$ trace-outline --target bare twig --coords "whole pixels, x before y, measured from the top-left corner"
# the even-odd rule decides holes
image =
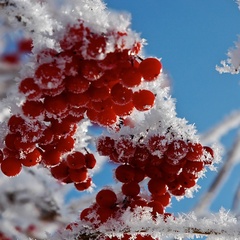
[[[239,183],[234,196],[231,210],[234,212],[238,212],[237,211],[240,205],[240,181]]]
[[[201,136],[201,142],[205,144],[207,144],[215,142],[220,140],[222,136],[229,132],[231,130],[238,127],[240,124],[240,111],[236,111],[230,114],[218,124],[210,130]]]

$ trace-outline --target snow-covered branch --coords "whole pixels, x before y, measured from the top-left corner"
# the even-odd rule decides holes
[[[51,240],[60,240],[73,238],[78,240],[83,239],[87,240],[94,239],[109,239],[105,237],[119,236],[117,237],[129,236],[129,239],[134,239],[138,236],[151,236],[156,239],[164,237],[169,238],[174,237],[178,239],[186,237],[189,239],[196,237],[201,237],[206,236],[210,239],[218,240],[222,239],[237,240],[240,234],[239,228],[240,224],[236,217],[222,208],[218,213],[212,214],[202,218],[197,217],[194,213],[185,214],[174,217],[171,216],[163,219],[161,215],[154,221],[150,219],[148,209],[142,209],[137,213],[126,212],[121,221],[125,223],[121,226],[119,222],[109,222],[104,225],[94,229],[83,223],[79,222],[72,225],[71,229],[63,230],[51,237]]]

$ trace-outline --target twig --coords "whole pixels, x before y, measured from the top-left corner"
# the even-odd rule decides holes
[[[167,227],[163,233],[162,229],[161,232],[162,234],[166,234],[166,236],[169,234],[174,235],[183,234],[187,236],[189,233],[189,235],[208,236],[219,236],[223,237],[225,236],[229,239],[231,238],[229,231],[226,229],[218,229],[220,230],[212,229],[204,230],[200,228],[188,227],[183,228],[182,231],[168,227],[168,229]],[[131,235],[134,234],[149,235],[148,229],[139,231],[134,233],[130,231],[128,230],[130,229],[126,229],[122,231],[124,232],[112,231],[106,231],[102,233],[98,231],[90,233],[82,232],[74,239],[77,240],[88,240],[99,239],[102,237],[110,235],[114,232],[114,234],[127,234]],[[240,236],[240,228],[237,233],[236,231],[235,234],[236,236]],[[158,228],[154,231],[158,232]]]
[[[231,212],[237,212],[238,208],[240,204],[240,181],[239,183],[234,196],[231,210],[233,211]]]
[[[230,114],[218,124],[210,130],[201,136],[201,142],[205,144],[207,144],[215,142],[220,140],[223,135],[227,133],[231,130],[238,127],[240,124],[240,111],[236,111]]]

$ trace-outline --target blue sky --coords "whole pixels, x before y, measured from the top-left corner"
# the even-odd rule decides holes
[[[240,95],[240,75],[220,74],[215,70],[215,66],[220,64],[220,61],[227,58],[226,54],[228,49],[233,46],[240,33],[240,12],[236,3],[232,0],[179,0],[175,1],[159,0],[138,1],[120,0],[106,0],[107,7],[119,11],[124,11],[130,13],[132,17],[132,23],[131,28],[137,32],[141,33],[141,37],[146,39],[148,44],[145,48],[145,52],[147,56],[155,56],[161,58],[164,67],[164,71],[168,73],[171,79],[172,87],[172,97],[178,100],[176,104],[178,116],[182,118],[186,118],[191,124],[195,124],[198,131],[202,133],[208,130],[224,118],[233,111],[239,109]],[[214,202],[211,208],[212,211],[218,211],[221,206],[227,209],[231,207],[233,194],[239,181],[239,166],[233,172]],[[199,181],[202,188],[193,199],[186,199],[179,202],[173,201],[171,212],[183,212],[190,211],[200,197],[210,184],[216,174],[213,172],[208,172],[207,177]],[[230,146],[237,131],[231,131],[228,135],[223,138],[223,144]],[[110,173],[104,179],[102,174],[96,177],[96,181],[102,181],[98,184],[104,184],[111,181],[111,169],[109,169]]]

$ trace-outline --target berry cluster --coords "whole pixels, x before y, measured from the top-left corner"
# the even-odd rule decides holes
[[[73,182],[78,190],[86,190],[92,182],[87,170],[95,166],[96,161],[93,155],[89,153],[84,153],[75,150],[76,140],[74,136],[80,121],[87,117],[91,122],[104,126],[111,126],[117,122],[119,117],[123,118],[131,113],[135,109],[142,111],[148,110],[154,105],[155,95],[149,90],[140,88],[142,81],[154,81],[160,73],[162,67],[160,61],[155,58],[140,59],[136,54],[140,51],[141,45],[139,41],[134,41],[131,46],[127,46],[124,39],[128,33],[113,32],[105,33],[94,33],[80,20],[77,26],[70,27],[59,43],[62,50],[58,52],[53,49],[44,49],[36,55],[36,67],[33,75],[22,79],[19,85],[19,91],[25,98],[21,106],[21,112],[11,116],[8,122],[8,131],[4,141],[5,145],[1,152],[1,171],[8,176],[15,176],[20,172],[23,166],[29,167],[41,164],[49,169],[55,178],[65,183]],[[114,51],[107,51],[107,46],[113,43]],[[21,48],[27,48],[23,43]]]
[[[158,213],[163,213],[166,206],[170,203],[171,195],[177,196],[181,196],[185,195],[187,189],[194,187],[199,176],[199,174],[207,164],[211,164],[214,156],[213,151],[210,147],[203,146],[199,143],[177,139],[168,140],[164,135],[155,134],[137,140],[132,138],[134,136],[122,136],[116,140],[108,136],[99,137],[97,144],[98,151],[101,155],[109,157],[111,161],[112,161],[120,165],[115,169],[115,176],[118,181],[122,183],[122,194],[129,198],[139,197],[140,191],[140,184],[145,178],[149,178],[147,186],[149,192],[152,200],[151,204],[161,204],[161,208],[158,206]]]
[[[84,209],[80,215],[80,220],[85,222],[95,228],[103,224],[112,219],[121,221],[121,216],[126,209],[134,212],[138,209],[148,208],[153,220],[160,214],[166,220],[171,214],[165,212],[165,208],[170,204],[172,196],[182,196],[186,194],[187,189],[194,187],[204,166],[212,163],[214,156],[214,152],[210,147],[204,146],[197,142],[174,138],[169,139],[165,136],[156,133],[147,135],[137,139],[132,135],[122,135],[116,139],[109,136],[101,136],[97,142],[97,149],[100,155],[108,156],[111,161],[118,165],[115,171],[115,178],[122,184],[121,193],[117,195],[112,189],[105,188],[99,191],[96,196],[95,202],[89,207]],[[147,180],[148,195],[142,194],[140,185],[144,185],[144,179]],[[152,239],[152,236],[138,234],[135,239]],[[103,239],[129,239],[129,235],[126,234],[122,237],[106,237]]]

